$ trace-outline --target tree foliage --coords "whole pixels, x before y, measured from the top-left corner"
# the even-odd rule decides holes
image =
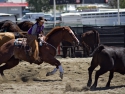
[[[113,8],[117,8],[117,0],[108,0],[109,7],[110,6]],[[119,0],[119,7],[121,8],[125,8],[125,0]]]
[[[62,5],[56,5],[56,10],[60,10],[58,11],[62,12],[64,7],[66,6]]]
[[[53,8],[51,7],[53,6],[49,5],[49,0],[25,0],[28,2],[30,10],[34,12],[46,12],[51,11],[49,10]]]
[[[125,0],[120,0],[120,8],[125,8]]]
[[[28,2],[30,10],[34,12],[47,12],[51,10],[52,8],[53,10],[53,5],[49,5],[49,1],[51,0],[25,0]],[[57,5],[56,8],[58,10],[61,12],[63,9],[64,5]]]

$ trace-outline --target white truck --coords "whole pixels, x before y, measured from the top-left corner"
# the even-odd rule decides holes
[[[17,19],[15,15],[13,14],[1,13],[0,14],[0,23],[1,21],[10,20],[16,23]]]
[[[40,12],[33,12],[29,13],[26,13],[22,18],[18,18],[18,22],[26,21],[30,21],[34,23],[36,22],[36,20],[35,22],[36,18],[40,17],[44,17],[44,13]]]

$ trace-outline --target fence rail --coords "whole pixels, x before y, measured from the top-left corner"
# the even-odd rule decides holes
[[[72,27],[72,29],[80,35],[83,33],[84,33],[90,30],[94,29],[98,31],[100,36],[100,44],[103,44],[108,46],[112,46],[125,47],[125,26],[124,25],[114,26],[84,26],[83,24],[83,27]],[[76,48],[76,53],[79,52],[81,53],[79,54],[82,54],[83,57],[84,52],[83,54],[83,49],[77,50]],[[71,47],[70,46],[68,50],[69,52],[69,56],[71,56],[71,49],[70,51]]]
[[[104,44],[110,46],[118,46],[125,47],[125,25],[118,25],[116,26],[83,26],[83,32],[86,32],[88,30],[94,29],[98,31],[100,36],[100,40],[101,44]]]

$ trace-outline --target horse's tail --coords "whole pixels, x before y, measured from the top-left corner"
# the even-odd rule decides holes
[[[95,48],[99,46],[100,42],[99,35],[98,30],[97,32],[94,28],[93,31],[95,34]]]
[[[104,45],[99,45],[99,46],[95,48],[96,49],[92,52],[93,53],[88,56],[92,57],[94,54],[99,53],[104,49]]]

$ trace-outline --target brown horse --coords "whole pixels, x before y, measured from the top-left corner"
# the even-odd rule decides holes
[[[0,31],[3,32],[8,32],[6,31],[12,32],[16,35],[14,36],[19,36],[23,37],[26,36],[22,33],[25,32],[19,28],[17,24],[9,20],[5,20],[7,21],[4,21],[2,27],[1,25],[1,30]]]
[[[27,31],[32,27],[34,23],[30,21],[22,21],[24,22],[17,23],[17,24],[21,30],[26,31]]]
[[[0,24],[0,30],[1,28],[6,21],[10,21],[8,20],[3,20],[5,21],[1,21]],[[2,30],[1,29],[1,31],[2,31]]]
[[[55,57],[56,53],[56,49],[60,43],[61,41],[65,40],[69,42],[74,43],[74,42],[78,44],[79,42],[78,40],[72,31],[69,27],[56,27],[52,29],[46,36],[45,40],[47,43],[45,45],[39,46],[39,50],[41,59],[46,62],[57,67],[52,71],[47,73],[46,76],[53,75],[59,68],[61,80],[63,77],[63,67],[61,65],[60,61],[58,61]],[[19,49],[19,47],[14,45],[16,39],[13,39],[9,41],[1,46],[0,51],[0,64],[5,63],[5,65],[1,66],[0,69],[1,76],[5,79],[5,77],[3,71],[7,69],[9,69],[17,65],[18,65],[19,61],[20,60],[24,60],[31,63],[42,64],[42,60],[41,62],[35,62],[28,56],[27,55],[25,51],[26,51],[24,47],[20,47]]]
[[[6,33],[0,33],[0,46],[1,46],[6,42],[12,39],[15,39],[15,35],[14,34],[9,32],[4,32]]]
[[[100,39],[98,31],[97,31],[93,29],[93,30],[88,31],[82,34],[81,37],[81,44],[83,48],[84,54],[85,56],[89,56],[90,50],[91,48],[92,52],[93,52],[96,47],[98,47],[98,46],[100,43]]]

